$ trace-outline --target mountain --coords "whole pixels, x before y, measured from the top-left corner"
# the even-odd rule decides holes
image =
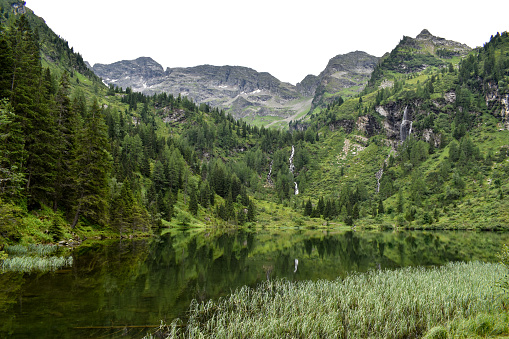
[[[384,77],[391,79],[394,73],[407,74],[422,71],[431,66],[436,67],[445,67],[452,63],[458,63],[461,58],[465,56],[471,51],[470,47],[464,44],[432,35],[426,28],[414,38],[404,36],[397,46],[389,53],[384,56],[372,74],[369,84],[370,86]]]
[[[250,68],[238,66],[218,66],[204,65],[186,68],[168,68],[164,71],[162,66],[151,58],[143,57],[133,60],[126,60],[108,64],[95,64],[91,69],[107,84],[125,88],[129,87],[134,91],[138,91],[148,95],[159,93],[180,94],[191,98],[194,102],[206,104],[224,109],[237,118],[242,118],[249,122],[256,122],[264,117],[271,116],[271,120],[296,119],[309,111],[312,102],[314,107],[325,104],[339,96],[349,96],[360,92],[364,87],[379,58],[358,51],[333,57],[319,76],[309,75],[295,86],[282,82],[268,73],[256,71]]]
[[[274,116],[285,118],[296,114],[309,108],[310,96],[300,93],[296,87],[290,84],[282,82],[268,73],[264,72],[258,72],[250,68],[237,66],[218,66],[204,65],[186,68],[168,68],[164,71],[161,65],[150,58],[143,57],[135,60],[121,61],[111,64],[95,64],[92,68],[95,73],[102,78],[105,83],[124,88],[129,87],[134,91],[138,91],[148,95],[159,93],[164,93],[187,96],[197,103],[203,103],[224,109],[237,118],[243,118],[248,120],[257,116]]]
[[[317,83],[313,96],[313,107],[322,106],[332,102],[339,97],[348,97],[357,94],[363,90],[378,62],[379,58],[362,51],[356,51],[342,55],[338,55],[331,59],[325,69],[320,73],[316,79]]]

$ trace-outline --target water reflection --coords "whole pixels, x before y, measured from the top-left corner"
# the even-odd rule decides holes
[[[389,269],[413,265],[438,265],[446,262],[475,260],[494,261],[503,243],[509,242],[509,234],[450,232],[406,232],[394,233],[306,230],[302,229],[260,230],[212,231],[175,231],[155,239],[102,243],[81,246],[73,251],[74,265],[71,269],[45,274],[0,274],[0,337],[22,338],[34,336],[53,338],[142,336],[147,325],[158,325],[161,319],[169,322],[176,317],[185,318],[185,312],[193,298],[201,301],[226,295],[238,287],[245,285],[254,286],[264,279],[281,278],[296,280],[336,279],[352,272],[362,272],[372,269]]]

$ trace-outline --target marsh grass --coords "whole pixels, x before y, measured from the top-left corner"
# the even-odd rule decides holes
[[[68,258],[62,257],[58,257],[54,256],[41,258],[42,257],[21,256],[19,257],[14,257],[6,259],[0,263],[0,272],[13,271],[17,272],[26,273],[37,271],[47,272],[48,271],[54,271],[63,267],[73,266],[73,259],[70,255]]]
[[[12,271],[25,273],[29,272],[40,271],[44,272],[57,270],[63,267],[72,266],[73,261],[73,257],[60,257],[53,255],[58,252],[58,246],[54,245],[38,245],[30,244],[28,245],[15,245],[6,247],[5,251],[9,256],[0,262],[0,272]]]
[[[32,244],[26,245],[18,245],[8,246],[5,248],[5,252],[10,255],[17,256],[39,256],[41,257],[48,256],[57,252],[59,247],[55,245],[46,245],[42,244],[38,245]]]
[[[444,328],[450,333],[472,333],[483,336],[496,328],[499,333],[507,333],[508,329],[494,320],[508,314],[497,296],[499,292],[496,283],[505,272],[504,265],[473,262],[469,263],[451,263],[438,268],[408,268],[392,271],[373,271],[363,274],[354,274],[343,280],[291,282],[286,280],[267,281],[255,288],[244,287],[237,290],[228,297],[202,303],[194,302],[190,305],[188,324],[182,328],[176,320],[168,329],[169,338],[185,337],[190,338],[278,338],[283,337],[300,338],[389,338],[444,337]]]

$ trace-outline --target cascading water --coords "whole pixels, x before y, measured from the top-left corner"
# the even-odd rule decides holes
[[[290,163],[289,167],[289,171],[293,174],[295,169],[295,167],[293,163],[293,158],[295,153],[295,149],[293,145],[292,144],[292,149],[290,158],[289,159],[289,163]],[[294,191],[297,196],[299,193],[297,182],[294,182],[295,187]]]
[[[400,127],[400,139],[403,143],[405,141],[407,137],[411,134],[412,130],[412,123],[414,123],[410,120],[408,120],[408,107],[405,107],[403,115],[403,118]]]
[[[290,172],[293,174],[294,172],[295,167],[293,163],[293,158],[295,153],[295,149],[293,145],[292,144],[292,149],[290,158],[289,159],[290,166],[289,167]]]
[[[272,169],[273,161],[271,161],[268,175],[267,176],[267,180],[269,185],[272,186],[273,186],[273,182],[271,177],[272,171]]]

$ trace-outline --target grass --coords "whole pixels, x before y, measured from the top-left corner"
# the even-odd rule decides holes
[[[54,256],[60,247],[53,245],[39,245],[29,244],[27,245],[19,245],[7,246],[5,249],[5,253],[10,255],[0,260],[0,273],[11,271],[25,273],[37,271],[47,272],[48,271],[54,271],[63,267],[72,266],[73,262],[73,258],[70,255],[69,258]]]
[[[237,290],[228,297],[213,301],[192,303],[189,310],[189,319],[184,327],[179,319],[164,329],[168,338],[265,338],[269,337],[316,338],[408,338],[425,336],[429,338],[489,336],[509,334],[507,305],[503,303],[496,284],[507,270],[502,264],[473,263],[451,263],[438,268],[409,268],[392,271],[376,271],[348,276],[345,280],[292,282],[285,280],[267,281],[255,288],[244,287]]]
[[[16,245],[8,246],[4,249],[6,253],[12,256],[38,256],[42,257],[47,256],[54,253],[58,251],[58,246],[54,245],[46,245],[42,244],[38,245],[32,244],[25,245],[27,246],[21,245]]]
[[[37,271],[47,272],[48,271],[54,271],[67,266],[72,266],[73,262],[73,258],[70,255],[68,258],[62,257],[58,257],[54,256],[41,258],[42,257],[21,256],[19,257],[14,257],[6,259],[0,263],[0,272],[14,271],[16,272],[27,273]]]

